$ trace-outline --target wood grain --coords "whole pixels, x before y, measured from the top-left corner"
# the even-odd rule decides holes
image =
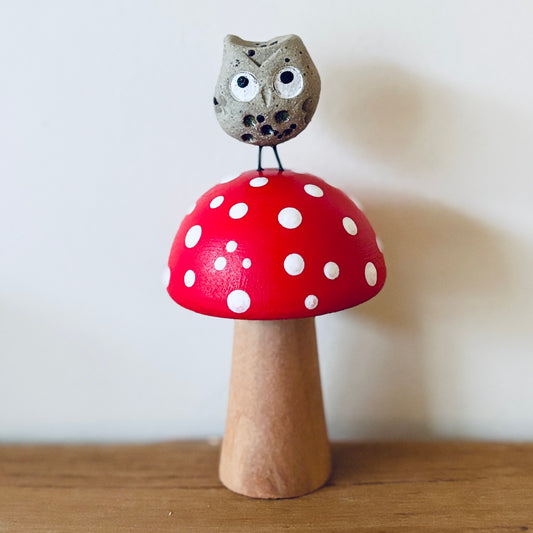
[[[323,485],[330,476],[331,464],[330,450],[324,413],[314,318],[277,320],[235,320],[229,399],[219,472],[222,483],[235,492],[248,496],[262,498],[288,498],[310,493]]]
[[[66,531],[105,532],[135,531],[263,532],[286,531],[332,532],[411,532],[415,531],[462,532],[510,532],[533,531],[533,444],[443,443],[333,443],[333,475],[325,487],[306,496],[290,500],[255,500],[232,493],[222,486],[217,477],[219,446],[191,442],[142,445],[93,446],[0,446],[0,532],[62,532]]]

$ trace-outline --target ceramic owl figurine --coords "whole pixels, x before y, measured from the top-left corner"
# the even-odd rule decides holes
[[[320,92],[320,78],[318,72],[301,39],[295,35],[282,36],[263,42],[246,41],[229,34],[224,41],[223,61],[213,100],[216,115],[221,126],[229,135],[243,142],[259,146],[258,170],[262,170],[261,163],[261,151],[264,145],[273,147],[280,170],[283,170],[277,151],[276,146],[293,138],[303,131],[312,118],[318,103]]]

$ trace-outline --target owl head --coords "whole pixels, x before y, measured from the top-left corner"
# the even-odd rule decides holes
[[[263,42],[246,41],[229,34],[225,39],[221,71],[217,83],[213,102],[217,118],[223,130],[231,136],[243,142],[260,146],[275,146],[293,138],[306,128],[316,109],[320,93],[320,77],[301,39],[295,35],[282,36]]]

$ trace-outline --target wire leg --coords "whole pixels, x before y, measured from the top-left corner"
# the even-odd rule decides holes
[[[277,150],[277,146],[275,145],[272,146],[277,162],[278,162],[279,170],[281,171],[285,170],[284,169],[281,163]]]
[[[262,156],[262,152],[263,146],[259,146],[258,157],[258,166],[257,170],[260,171],[264,170],[263,169],[261,163]]]

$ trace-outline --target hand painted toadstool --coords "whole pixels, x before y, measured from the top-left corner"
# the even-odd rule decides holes
[[[220,462],[220,478],[233,491],[253,497],[268,498],[294,497],[314,490],[325,484],[330,472],[330,453],[324,416],[316,342],[314,317],[355,306],[371,298],[381,290],[386,276],[385,264],[375,234],[366,217],[346,194],[316,176],[289,171],[266,170],[245,172],[229,182],[218,184],[203,195],[183,221],[174,240],[169,260],[168,294],[180,305],[203,314],[235,319],[233,358],[227,421]]]

